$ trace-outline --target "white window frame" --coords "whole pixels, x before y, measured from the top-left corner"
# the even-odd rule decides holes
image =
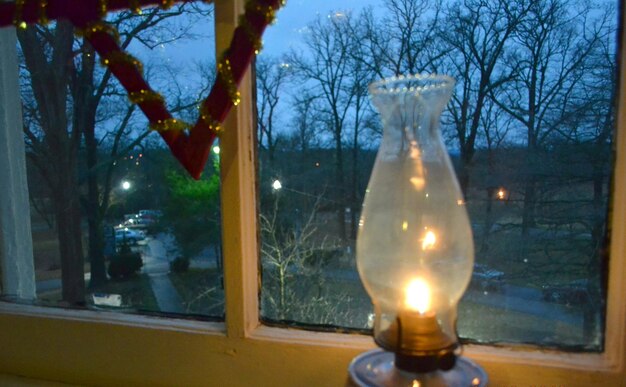
[[[0,384],[33,383],[16,377],[81,384],[135,385],[139,384],[180,385],[344,385],[347,379],[347,367],[352,358],[365,350],[375,348],[371,338],[360,335],[309,332],[284,328],[273,328],[260,325],[258,303],[258,265],[255,180],[255,150],[253,136],[252,81],[248,72],[241,85],[242,103],[229,115],[221,141],[224,266],[226,305],[226,323],[212,323],[78,310],[65,310],[0,302]],[[602,354],[569,353],[531,348],[479,346],[465,346],[464,353],[485,367],[492,385],[591,385],[626,386],[625,356],[626,344],[626,104],[626,77],[620,77],[616,168],[613,198],[611,256],[607,307],[606,348]],[[227,45],[245,0],[216,0],[216,32],[218,53]],[[619,60],[621,74],[626,74],[626,60]],[[622,46],[621,57],[626,57]],[[622,42],[626,36],[621,30]]]

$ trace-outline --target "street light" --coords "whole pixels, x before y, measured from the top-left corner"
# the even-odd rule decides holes
[[[498,200],[503,200],[507,199],[507,191],[503,188],[499,188],[498,193],[497,191],[497,196]]]
[[[121,182],[121,188],[126,191],[128,191],[131,187],[131,183],[129,181],[125,180]]]
[[[282,185],[280,181],[277,179],[275,179],[272,184],[272,187],[274,191],[278,191],[278,190],[282,189]]]

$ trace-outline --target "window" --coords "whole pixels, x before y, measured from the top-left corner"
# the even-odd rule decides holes
[[[359,5],[344,0],[325,7],[315,4],[318,14],[287,8],[290,23],[273,27],[266,41],[269,48],[257,60],[260,228],[262,273],[261,314],[267,322],[367,329],[372,308],[356,271],[355,246],[361,206],[381,135],[380,120],[367,95],[367,84],[382,77],[421,72],[445,73],[456,79],[455,92],[442,118],[442,131],[459,179],[472,224],[476,257],[473,276],[459,309],[458,334],[471,343],[519,343],[579,351],[601,351],[604,344],[603,318],[605,301],[606,237],[613,142],[617,15],[613,2],[581,3],[573,1],[531,2],[486,1],[442,2],[399,0]]]
[[[12,271],[10,275],[35,277],[36,303],[52,306],[79,306],[128,312],[165,313],[223,319],[223,304],[219,196],[219,145],[215,144],[201,180],[194,182],[180,166],[156,131],[149,130],[147,120],[136,104],[130,103],[126,92],[105,63],[116,64],[114,55],[103,60],[86,39],[74,37],[67,22],[56,22],[46,26],[33,26],[18,29],[18,47],[31,221],[32,247],[34,264],[31,273]],[[168,9],[148,8],[137,14],[129,11],[109,13],[106,22],[119,30],[119,43],[140,60],[139,65],[154,90],[164,94],[166,104],[176,117],[188,122],[195,121],[200,98],[212,86],[215,68],[213,6],[183,4]],[[50,82],[49,77],[68,80],[64,82]]]
[[[225,324],[163,319],[89,311],[61,311],[57,309],[22,306],[4,302],[0,303],[0,380],[14,382],[17,375],[38,379],[80,384],[141,384],[196,385],[226,384],[237,385],[261,384],[302,385],[302,380],[319,385],[341,385],[345,383],[347,365],[355,355],[373,346],[370,338],[357,335],[306,332],[258,326],[258,321],[256,252],[254,167],[251,117],[251,80],[247,76],[242,86],[242,104],[229,118],[221,143],[221,161],[224,232],[224,275],[226,299],[226,320]],[[465,352],[485,367],[493,384],[592,385],[619,385],[624,377],[625,319],[623,296],[626,292],[624,265],[626,242],[622,237],[615,237],[611,244],[611,261],[607,315],[607,346],[602,354],[565,354],[557,352],[487,347],[466,346]],[[216,23],[218,50],[226,45],[243,2],[216,1]],[[614,217],[621,220],[626,216],[626,160],[622,152],[617,152]],[[625,116],[620,111],[616,149],[626,149],[623,127]],[[611,223],[614,235],[626,235],[625,225],[618,220]]]

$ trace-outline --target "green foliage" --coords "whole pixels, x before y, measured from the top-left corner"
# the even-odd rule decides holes
[[[111,279],[119,280],[135,276],[139,271],[143,264],[141,254],[137,252],[133,252],[127,244],[123,244],[120,251],[111,258],[108,269],[108,273]]]
[[[195,180],[180,172],[171,171],[166,175],[169,188],[169,200],[164,209],[164,218],[165,224],[169,225],[174,236],[185,257],[192,257],[211,244],[219,243],[220,239],[219,185],[219,174],[215,172],[199,180]]]
[[[175,273],[179,273],[186,272],[189,268],[190,262],[189,258],[188,258],[181,256],[177,257],[177,258],[170,262],[170,271]]]

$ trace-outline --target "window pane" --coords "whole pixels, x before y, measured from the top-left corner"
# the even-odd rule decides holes
[[[21,92],[24,109],[24,122],[38,303],[53,306],[85,306],[89,308],[162,313],[222,318],[224,313],[221,264],[218,147],[212,152],[201,179],[196,182],[182,169],[158,134],[149,130],[146,118],[136,105],[130,103],[126,93],[89,44],[73,35],[71,26],[64,21],[44,27],[34,26],[18,30]],[[196,121],[198,101],[207,94],[214,78],[214,22],[212,5],[184,4],[165,10],[148,8],[137,14],[126,12],[108,14],[107,21],[120,31],[120,44],[143,63],[143,73],[153,89],[160,93],[174,116],[187,122]]]
[[[262,268],[261,315],[268,322],[328,325],[359,329],[370,329],[372,307],[357,275],[354,252],[361,205],[382,132],[380,120],[370,104],[366,86],[374,80],[393,75],[426,72],[447,73],[456,79],[455,93],[442,118],[442,133],[459,177],[472,223],[476,256],[473,276],[459,309],[458,334],[467,341],[486,343],[528,343],[567,349],[599,351],[603,345],[604,282],[606,262],[606,229],[610,183],[614,118],[615,53],[617,14],[614,2],[595,3],[561,0],[549,2],[463,1],[395,0],[357,3],[346,0],[329,9],[314,5],[287,6],[265,38],[265,50],[257,60],[257,87],[261,256]]]

